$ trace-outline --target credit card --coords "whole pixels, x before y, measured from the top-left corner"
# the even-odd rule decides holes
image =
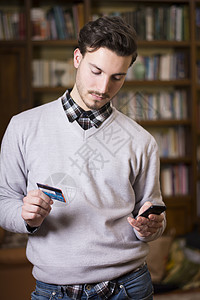
[[[51,186],[38,183],[37,184],[38,188],[48,196],[52,199],[66,203],[66,201],[61,189],[56,188]]]

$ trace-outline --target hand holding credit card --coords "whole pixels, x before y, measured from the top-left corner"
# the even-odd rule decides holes
[[[62,190],[51,186],[38,183],[37,184],[38,188],[48,196],[52,199],[62,202],[66,203],[65,197],[64,196]]]

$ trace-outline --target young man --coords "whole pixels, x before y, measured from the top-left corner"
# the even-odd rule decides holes
[[[72,90],[67,90],[64,95],[57,100],[45,105],[30,110],[13,117],[7,129],[2,144],[0,190],[0,225],[5,229],[16,232],[30,232],[27,247],[27,257],[33,265],[33,275],[37,281],[36,289],[32,294],[32,299],[128,299],[152,299],[152,284],[145,260],[148,253],[148,242],[157,238],[163,233],[166,224],[164,215],[151,215],[147,218],[137,216],[144,211],[152,204],[163,204],[159,184],[159,159],[157,146],[153,137],[134,121],[122,114],[110,105],[110,101],[117,93],[123,85],[128,68],[135,60],[137,55],[136,36],[135,31],[119,17],[103,17],[84,26],[79,35],[79,47],[74,52],[74,65],[77,70],[76,81]],[[49,185],[62,190],[66,203],[53,200],[37,187],[37,183]]]

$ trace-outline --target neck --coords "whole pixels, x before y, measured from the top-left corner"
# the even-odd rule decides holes
[[[85,104],[82,100],[78,91],[77,88],[76,84],[75,84],[70,94],[73,100],[85,111],[91,110],[85,105]]]

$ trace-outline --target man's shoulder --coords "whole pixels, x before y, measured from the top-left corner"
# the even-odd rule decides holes
[[[51,102],[47,103],[41,105],[24,111],[12,117],[12,121],[15,122],[19,123],[24,122],[30,122],[34,120],[35,121],[41,119],[41,117],[45,115],[46,117],[49,115],[51,115],[51,113],[56,111],[56,110],[59,106],[60,101],[58,99]]]
[[[117,116],[115,120],[125,133],[129,135],[134,141],[134,143],[137,142],[141,144],[139,145],[145,144],[143,145],[150,144],[156,144],[156,142],[153,136],[143,127],[135,120],[129,117],[121,112],[117,110],[116,109],[116,114]]]
[[[146,135],[151,136],[149,132],[143,127],[135,120],[131,118],[123,113],[117,110],[116,111],[117,116],[116,121],[120,123],[126,128],[130,131],[134,132],[136,134],[142,134]]]
[[[59,99],[58,99],[51,102],[32,108],[15,115],[12,117],[8,125],[6,132],[12,134],[21,135],[23,136],[27,134],[28,136],[31,132],[35,132],[36,129],[41,126],[42,128],[44,124],[49,124],[51,123],[53,119],[58,118],[58,113],[55,112],[59,111],[59,107],[63,104],[60,103]]]

